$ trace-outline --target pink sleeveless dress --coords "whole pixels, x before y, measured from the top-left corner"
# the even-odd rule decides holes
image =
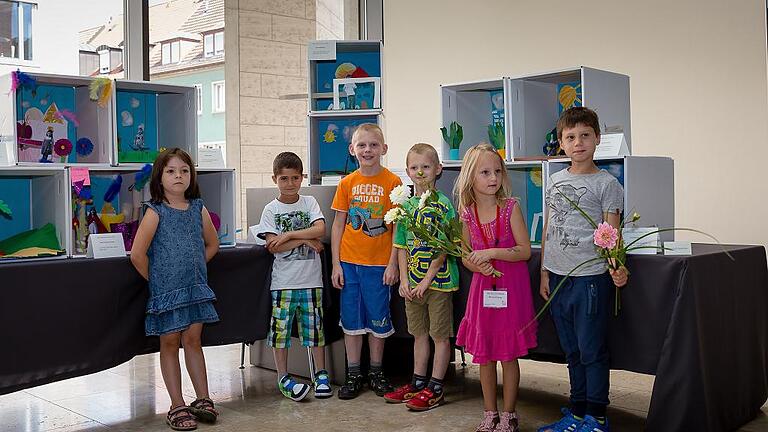
[[[534,310],[528,269],[526,261],[512,262],[493,260],[493,266],[503,274],[500,278],[495,278],[478,273],[474,273],[470,288],[465,314],[458,331],[456,344],[472,355],[474,363],[481,364],[491,361],[510,361],[526,355],[529,349],[536,346],[537,323],[533,322],[523,332],[522,329],[534,319]],[[509,221],[517,201],[509,198],[499,212],[499,220],[503,225],[498,229],[500,234],[498,245],[494,245],[497,229],[495,220],[481,226],[475,216],[474,207],[466,208],[460,216],[469,229],[473,251],[490,247],[509,248],[516,245]],[[491,308],[483,307],[483,290],[491,290],[495,280],[496,290],[507,290],[507,308]],[[481,229],[490,243],[486,246]]]

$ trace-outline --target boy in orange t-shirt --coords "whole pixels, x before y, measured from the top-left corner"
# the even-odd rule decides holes
[[[332,228],[333,285],[341,290],[341,325],[344,332],[348,368],[345,384],[338,390],[339,399],[351,399],[357,397],[364,381],[360,366],[363,335],[367,333],[370,352],[369,386],[379,396],[392,391],[392,387],[384,376],[381,367],[385,338],[394,333],[389,309],[390,286],[398,280],[397,250],[392,247],[392,227],[384,223],[384,215],[392,206],[389,195],[393,188],[401,184],[400,179],[381,165],[381,157],[387,150],[382,131],[377,125],[368,123],[358,126],[353,135],[349,149],[359,162],[360,168],[340,181],[331,208],[337,212]]]

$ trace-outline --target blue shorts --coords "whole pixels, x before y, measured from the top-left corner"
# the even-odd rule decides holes
[[[384,266],[369,266],[359,265],[342,262],[344,282],[344,287],[341,291],[341,315],[340,324],[345,334],[352,335],[362,335],[366,333],[372,333],[375,337],[385,338],[394,333],[389,307],[390,299],[390,287],[383,283]]]

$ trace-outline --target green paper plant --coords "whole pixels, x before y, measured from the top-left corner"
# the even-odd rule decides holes
[[[497,150],[505,149],[505,137],[504,128],[503,124],[499,123],[494,123],[488,126],[488,134],[490,142]]]
[[[461,141],[463,140],[463,127],[454,120],[449,126],[449,130],[445,127],[440,128],[444,141],[448,144],[450,149],[459,149]]]
[[[12,216],[12,212],[9,206],[2,200],[0,200],[0,215],[3,215],[7,217],[11,217]]]

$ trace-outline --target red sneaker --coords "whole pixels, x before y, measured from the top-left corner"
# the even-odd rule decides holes
[[[407,402],[417,395],[420,391],[410,383],[400,387],[394,391],[387,393],[383,396],[386,401],[390,403],[400,403]]]
[[[405,404],[409,409],[417,411],[425,411],[434,408],[444,401],[444,391],[439,393],[439,395],[435,395],[429,388],[425,388]]]

